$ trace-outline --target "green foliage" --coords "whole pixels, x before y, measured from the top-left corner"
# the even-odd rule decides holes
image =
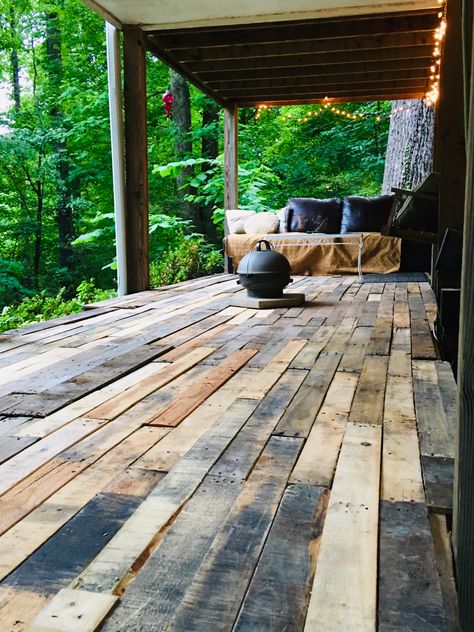
[[[22,281],[24,274],[23,266],[16,262],[0,259],[0,307],[1,307],[13,301],[19,296],[26,295],[31,293],[28,289],[23,286]]]
[[[75,298],[67,299],[65,295],[65,288],[61,288],[56,294],[50,296],[45,289],[32,296],[25,297],[15,304],[5,306],[0,313],[0,331],[21,327],[31,323],[42,321],[82,311],[85,303],[100,301],[112,297],[115,292],[108,290],[102,290],[95,287],[94,280],[82,281],[77,288]]]
[[[182,236],[180,241],[165,251],[159,259],[151,263],[150,269],[151,285],[155,287],[172,284],[190,279],[223,271],[223,256],[221,250],[215,250],[211,245],[206,243],[203,237],[199,235]]]

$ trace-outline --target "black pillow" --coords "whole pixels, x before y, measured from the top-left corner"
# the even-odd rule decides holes
[[[287,206],[289,210],[288,217],[288,228],[289,232],[307,232],[330,233],[339,233],[341,226],[342,201],[336,198],[326,199],[304,198],[293,198],[288,201]]]
[[[387,223],[394,199],[394,194],[371,197],[346,197],[343,201],[342,210],[341,233],[360,232],[380,232],[383,226]]]

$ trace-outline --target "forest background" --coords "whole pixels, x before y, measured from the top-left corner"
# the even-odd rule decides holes
[[[116,291],[115,250],[104,21],[78,0],[0,0],[0,80],[10,96],[0,120],[0,330],[82,309],[83,303],[108,297]],[[150,210],[151,281],[154,287],[222,270],[223,200],[222,109],[152,56],[147,57]],[[290,197],[335,197],[379,194],[382,186],[392,103],[387,102],[344,104],[344,115],[320,106],[281,107],[256,111],[253,107],[239,110],[239,207],[259,211],[280,209]],[[174,96],[172,117],[166,118],[161,95],[169,88]]]

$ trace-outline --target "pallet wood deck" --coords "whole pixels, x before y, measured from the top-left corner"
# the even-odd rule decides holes
[[[290,290],[307,294],[304,307],[258,310],[230,305],[239,288],[233,275],[217,275],[89,306],[85,312],[1,334],[0,340],[0,631],[212,632],[309,632],[457,630],[449,542],[454,444],[455,385],[449,365],[439,359],[431,333],[434,298],[428,283],[359,283],[355,276],[297,277]]]

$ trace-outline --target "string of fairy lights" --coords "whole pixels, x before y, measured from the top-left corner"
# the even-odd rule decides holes
[[[430,67],[430,74],[427,87],[424,98],[425,103],[431,107],[435,106],[439,96],[440,71],[443,39],[445,39],[447,26],[446,15],[446,0],[437,0],[440,7],[438,12],[439,24],[435,31],[432,55],[432,64]],[[352,112],[332,104],[329,96],[326,96],[322,104],[313,110],[307,112],[303,115],[298,115],[286,114],[281,116],[282,121],[293,120],[300,123],[308,122],[312,118],[318,117],[322,112],[329,111],[335,115],[354,121],[364,119],[372,116],[376,122],[380,122],[384,117],[391,118],[397,115],[417,107],[417,103],[413,105],[394,109],[389,113],[384,113]],[[257,108],[255,118],[259,119],[264,112],[272,107],[261,103]]]

